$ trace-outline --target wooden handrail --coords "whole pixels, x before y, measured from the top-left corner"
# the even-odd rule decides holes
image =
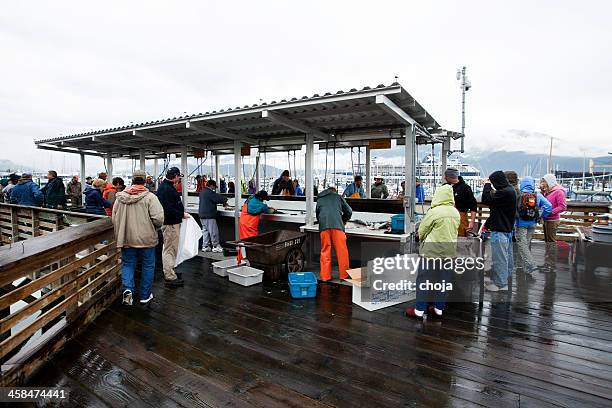
[[[62,210],[47,208],[0,203],[0,245],[13,243],[41,235],[45,235],[62,229],[71,224],[81,224],[100,219],[106,218],[106,216],[84,213]]]
[[[1,248],[0,256],[0,359],[3,369],[0,375],[0,386],[22,384],[69,339],[89,323],[115,299],[119,296],[120,284],[120,252],[114,243],[112,222],[109,217],[100,216],[89,222],[21,241]],[[10,313],[10,306],[23,301],[28,304]],[[12,206],[15,215],[24,207]],[[56,210],[52,210],[54,214],[64,214]],[[41,212],[47,209],[34,209]],[[19,286],[14,286],[17,282],[21,282]]]

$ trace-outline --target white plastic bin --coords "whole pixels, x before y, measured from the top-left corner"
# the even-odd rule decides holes
[[[226,270],[230,281],[239,284],[243,286],[249,286],[257,284],[262,282],[263,276],[264,271],[244,265],[239,267]]]
[[[231,258],[233,259],[229,259],[212,263],[213,268],[213,272],[219,276],[224,277],[225,277],[229,274],[227,274],[228,269],[234,268],[238,266],[237,259],[235,258]]]

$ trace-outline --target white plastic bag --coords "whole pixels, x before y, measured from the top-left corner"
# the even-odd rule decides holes
[[[199,241],[202,236],[202,232],[199,226],[192,216],[184,219],[181,224],[178,251],[175,264],[175,267],[182,263],[182,262],[192,258],[198,254],[199,250]]]

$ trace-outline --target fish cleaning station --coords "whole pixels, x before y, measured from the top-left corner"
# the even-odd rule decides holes
[[[365,146],[365,170],[363,175],[366,195],[369,196],[372,179],[371,168],[371,148],[391,148],[391,141],[405,148],[405,196],[403,200],[357,199],[346,199],[355,212],[346,230],[349,240],[351,259],[357,262],[360,257],[359,246],[363,239],[386,240],[402,242],[409,241],[414,231],[415,201],[415,161],[417,144],[442,144],[442,161],[448,157],[451,139],[459,139],[461,134],[442,129],[439,123],[398,82],[388,86],[369,87],[257,104],[186,116],[37,141],[37,148],[81,154],[81,180],[85,180],[85,161],[87,154],[105,158],[107,173],[111,179],[114,159],[138,160],[141,168],[145,168],[148,160],[153,160],[154,178],[161,176],[159,162],[174,154],[181,157],[181,167],[184,174],[183,186],[188,185],[188,157],[214,157],[215,167],[213,178],[220,179],[220,156],[233,155],[235,186],[242,184],[244,157],[257,152],[254,178],[258,192],[261,187],[261,157],[270,152],[300,151],[305,146],[305,175],[313,175],[313,164],[316,147],[320,151]],[[271,196],[271,206],[278,209],[279,213],[263,215],[263,232],[278,229],[303,230],[316,242],[318,234],[314,214],[315,198],[312,177],[305,177],[305,197],[293,197]],[[237,238],[242,199],[237,199],[233,211],[220,208],[220,225],[222,242]],[[374,226],[389,223],[391,215],[404,213],[405,230],[398,234],[388,234]],[[190,194],[185,187],[182,192],[189,213],[197,217],[198,203],[195,192]],[[310,249],[309,258],[314,256]]]

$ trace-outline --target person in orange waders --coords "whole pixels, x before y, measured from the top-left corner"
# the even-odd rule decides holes
[[[258,227],[261,216],[264,213],[271,213],[275,212],[275,209],[266,205],[264,201],[270,200],[266,190],[261,190],[248,198],[243,205],[241,210],[239,224],[239,238],[242,239],[259,235]],[[242,247],[238,250],[237,259],[239,265],[246,257],[245,247]]]
[[[344,225],[352,217],[352,210],[343,197],[339,195],[335,187],[330,187],[318,194],[316,209],[316,216],[319,223],[320,239],[321,243],[320,266],[320,280],[324,281],[328,281],[332,279],[332,258],[331,249],[333,244],[338,262],[340,279],[347,279],[348,275],[346,271],[349,267],[349,257],[344,229]]]

